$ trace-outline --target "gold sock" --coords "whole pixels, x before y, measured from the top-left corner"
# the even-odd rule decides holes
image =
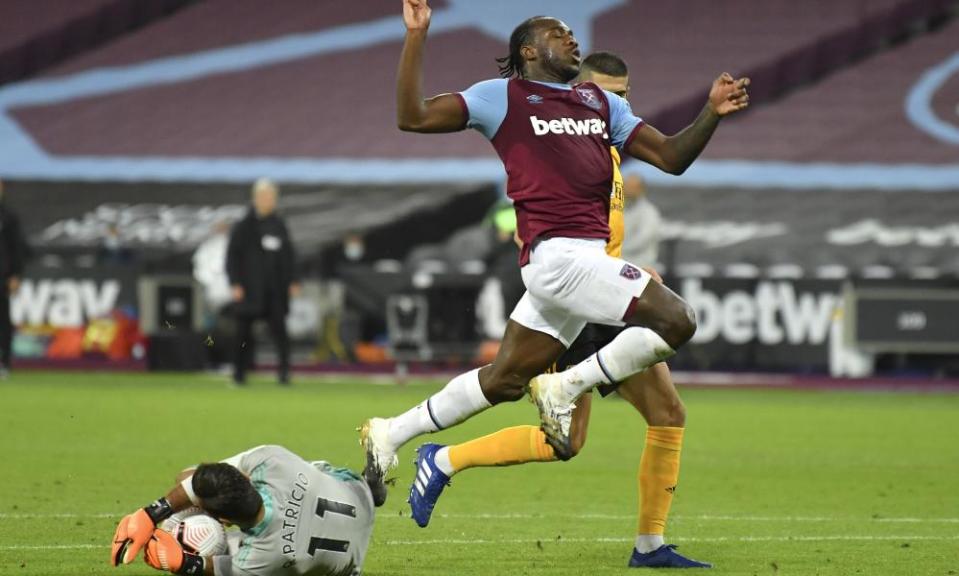
[[[668,515],[678,480],[680,464],[680,458],[684,428],[651,426],[647,429],[645,445],[639,469],[638,478],[640,497],[639,524],[638,533],[642,535],[660,535],[664,533]]]
[[[552,461],[556,459],[553,449],[546,442],[545,434],[536,426],[517,426],[503,429],[497,432],[461,444],[450,446],[449,451],[450,463],[456,472],[469,468],[484,466],[505,466],[530,462]]]

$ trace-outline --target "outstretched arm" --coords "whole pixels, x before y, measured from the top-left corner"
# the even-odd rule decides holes
[[[678,175],[683,173],[701,153],[717,128],[722,117],[748,107],[749,97],[746,89],[750,82],[749,78],[741,78],[735,81],[729,73],[724,73],[713,82],[707,103],[694,122],[678,133],[672,136],[666,136],[650,125],[645,125],[637,131],[627,149],[628,154],[651,164],[666,172]]]
[[[403,15],[407,30],[399,65],[397,81],[397,125],[403,131],[426,133],[454,132],[464,129],[468,119],[458,97],[451,94],[442,94],[425,100],[422,93],[422,63],[431,11],[426,0],[403,0]]]

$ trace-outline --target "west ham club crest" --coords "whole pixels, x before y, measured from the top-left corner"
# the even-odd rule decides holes
[[[598,110],[602,108],[602,105],[599,97],[593,89],[588,87],[581,87],[577,86],[575,90],[581,101],[591,108]]]
[[[621,276],[630,280],[635,280],[640,278],[642,274],[640,270],[634,266],[629,263],[625,264],[620,273]]]

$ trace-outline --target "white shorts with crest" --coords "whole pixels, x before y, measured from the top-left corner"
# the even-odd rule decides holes
[[[531,252],[529,263],[522,268],[522,276],[527,290],[509,318],[528,328],[548,334],[556,338],[568,348],[588,322],[623,327],[623,320],[634,298],[640,297],[651,279],[649,274],[637,266],[606,254],[604,240],[556,237],[536,242]]]

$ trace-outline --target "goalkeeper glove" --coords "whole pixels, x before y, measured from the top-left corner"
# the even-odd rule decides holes
[[[185,552],[177,540],[169,533],[158,529],[153,534],[146,547],[144,558],[147,564],[157,569],[171,572],[175,574],[191,576],[201,576],[204,572],[204,560],[201,556]]]
[[[141,549],[145,546],[152,536],[157,524],[173,514],[172,507],[166,498],[160,498],[154,503],[123,518],[119,524],[115,533],[111,553],[111,565],[116,566],[122,561],[127,564],[133,561]]]

